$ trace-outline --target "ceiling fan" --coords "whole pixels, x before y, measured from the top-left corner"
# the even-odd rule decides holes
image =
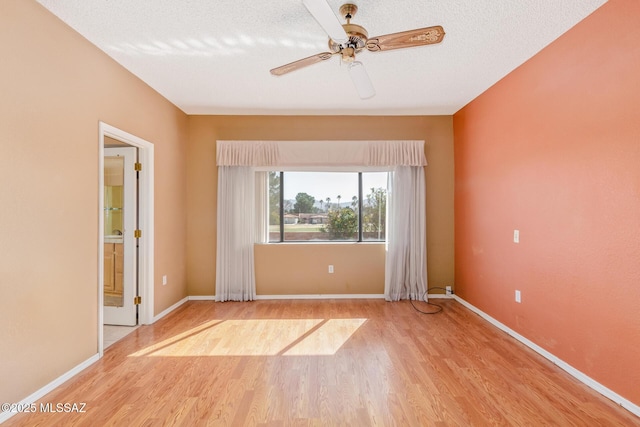
[[[336,55],[340,55],[342,61],[348,64],[348,70],[357,91],[361,99],[371,98],[375,95],[375,91],[363,64],[356,60],[356,55],[365,48],[371,52],[375,52],[440,43],[445,35],[442,26],[434,26],[379,36],[369,38],[365,28],[350,21],[358,10],[356,5],[348,3],[341,6],[339,10],[341,15],[346,20],[346,24],[341,24],[325,0],[301,0],[305,6],[329,36],[329,51],[320,53],[270,70],[271,74],[279,76],[304,67],[327,60]]]

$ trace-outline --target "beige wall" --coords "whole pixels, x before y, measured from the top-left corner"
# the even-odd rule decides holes
[[[155,287],[155,313],[160,311],[186,296],[185,232],[186,224],[185,167],[186,115],[121,67],[35,2],[18,0],[3,0],[0,4],[0,217],[0,402],[17,402],[97,353],[98,277],[98,122],[103,121],[155,144],[155,222],[156,285],[163,273],[169,275],[169,285]]]
[[[425,139],[425,155],[429,163],[426,169],[428,278],[430,287],[452,285],[454,280],[453,215],[453,140],[452,117],[329,116],[189,116],[189,142],[187,152],[187,200],[188,210],[187,245],[187,281],[190,295],[213,295],[215,291],[215,270],[217,169],[215,165],[215,140],[344,140]],[[331,245],[303,244],[279,244],[256,246],[256,282],[258,294],[296,294],[319,293],[347,294],[358,293],[382,293],[384,281],[384,254],[379,251],[380,245],[358,244]],[[366,256],[373,256],[379,266],[363,276],[362,266]],[[328,264],[336,264],[336,272],[333,276],[326,273]],[[301,279],[306,276],[311,276],[306,282]]]
[[[273,245],[263,244],[255,245],[255,260],[256,290],[258,295],[351,294],[382,294],[384,290],[385,245],[381,243],[344,243],[326,244],[316,243],[310,244],[292,243]],[[328,265],[334,265],[334,274],[328,274]]]

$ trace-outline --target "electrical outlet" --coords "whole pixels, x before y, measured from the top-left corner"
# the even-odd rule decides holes
[[[333,274],[334,272],[334,267],[333,265],[329,265],[328,268],[328,273]]]
[[[446,286],[446,295],[450,296],[451,294],[452,296],[452,287],[450,286]]]
[[[521,303],[521,291],[519,290],[515,290],[515,300],[517,303]]]
[[[167,275],[163,275],[162,278],[162,283],[163,285],[167,285]]]

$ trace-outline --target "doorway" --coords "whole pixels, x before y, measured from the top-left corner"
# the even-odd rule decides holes
[[[102,122],[99,122],[99,246],[98,297],[98,350],[101,358],[105,347],[105,324],[112,323],[134,325],[149,324],[153,323],[153,267],[154,263],[153,242],[153,164],[154,157],[153,144],[140,138]],[[135,174],[136,182],[121,189],[109,188],[110,178],[105,176],[105,171],[111,167],[114,161],[118,162],[118,157],[125,163],[137,164]],[[131,201],[125,203],[118,200],[119,192],[126,192],[126,188],[137,189],[137,203]],[[120,214],[124,220],[126,212],[123,208],[127,206],[134,211],[128,218],[137,218],[137,224],[130,222],[126,224],[117,221]],[[114,320],[113,314],[123,315],[125,305],[132,307],[133,318],[128,314],[128,320]],[[120,273],[129,277],[130,287],[128,293],[123,276],[122,289],[115,278]],[[121,267],[115,266],[119,258],[118,249],[124,251]],[[128,252],[125,245],[128,238],[130,242]],[[105,207],[111,213],[111,217],[105,214]],[[122,240],[123,247],[115,247]],[[136,293],[135,284],[136,280],[138,284]],[[115,195],[115,200],[108,200]],[[123,194],[124,198],[132,196]]]
[[[136,233],[138,229],[138,191],[136,167],[137,163],[138,149],[130,146],[120,146],[119,141],[109,138],[109,143],[105,140],[104,157],[104,206],[103,210],[104,228],[104,254],[103,261],[104,271],[103,288],[104,324],[116,326],[137,326],[137,312],[136,297],[138,293],[138,253]]]

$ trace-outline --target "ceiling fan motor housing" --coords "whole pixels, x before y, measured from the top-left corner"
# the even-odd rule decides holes
[[[348,36],[348,41],[342,44],[336,42],[330,38],[328,43],[330,51],[334,53],[341,53],[342,60],[346,62],[353,62],[355,59],[355,54],[360,52],[365,48],[368,37],[368,33],[365,28],[359,25],[349,22],[356,13],[358,9],[356,5],[348,3],[340,6],[340,13],[348,23],[341,25]]]
[[[338,53],[343,51],[343,49],[350,49],[350,52],[358,53],[364,49],[367,43],[367,39],[369,35],[363,27],[359,25],[350,23],[348,24],[343,24],[342,27],[349,37],[346,43],[341,44],[329,38],[329,49],[331,52]],[[355,59],[355,56],[351,55],[348,57],[352,58]],[[347,60],[343,54],[343,59]]]

